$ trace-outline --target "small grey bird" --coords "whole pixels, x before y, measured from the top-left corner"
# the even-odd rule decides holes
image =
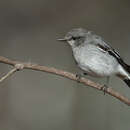
[[[75,28],[77,29],[73,29],[69,32],[66,35],[63,39],[58,39],[58,40],[67,42],[70,46],[71,46],[74,58],[78,66],[86,73],[91,76],[98,77],[110,77],[111,75],[115,75],[122,79],[130,88],[130,66],[125,63],[117,51],[115,50],[109,45],[99,36],[90,31],[86,30],[82,28]]]

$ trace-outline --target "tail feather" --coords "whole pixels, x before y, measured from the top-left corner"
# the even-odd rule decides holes
[[[130,86],[130,79],[124,79],[124,81],[128,86],[129,88]]]
[[[125,64],[125,67],[126,71],[130,73],[130,65]]]

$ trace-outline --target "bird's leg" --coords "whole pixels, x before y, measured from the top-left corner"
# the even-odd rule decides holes
[[[108,87],[109,86],[103,85],[101,88],[101,90],[104,92],[104,96],[106,94]]]
[[[109,85],[110,77],[106,77],[106,84]]]
[[[110,82],[110,77],[106,77],[106,85],[104,84],[101,89],[102,91],[103,89],[104,94],[104,96],[108,88],[109,80]]]

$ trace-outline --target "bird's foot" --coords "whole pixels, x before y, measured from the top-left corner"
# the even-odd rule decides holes
[[[83,74],[84,75],[86,75],[84,76],[88,75],[85,71]]]
[[[109,86],[103,85],[101,88],[101,90],[104,92],[104,96],[106,94],[108,87]]]
[[[80,83],[80,80],[82,76],[81,74],[76,74],[77,82]]]
[[[84,73],[82,73],[76,74],[77,81],[79,84],[81,77],[88,75],[85,71]]]

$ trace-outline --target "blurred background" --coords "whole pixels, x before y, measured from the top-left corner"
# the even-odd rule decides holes
[[[73,28],[82,27],[95,32],[100,35],[114,47],[118,50],[126,62],[130,64],[130,8],[130,0],[52,0],[0,0],[0,55],[13,59],[31,63],[36,63],[47,66],[54,67],[75,73],[79,71],[75,64],[70,47],[66,44],[57,41],[56,39],[64,36],[67,32]],[[17,73],[0,84],[0,129],[3,130],[99,130],[123,130],[121,129],[130,130],[130,108],[116,99],[106,94],[104,97],[103,92],[101,92],[89,87],[86,88],[82,85],[62,77],[50,74],[28,70],[24,70]],[[130,89],[119,79],[113,76],[110,80],[109,85],[118,91],[130,98]],[[9,71],[12,68],[8,65],[0,64],[0,76]],[[87,77],[99,83],[106,83],[106,79],[98,79]]]

